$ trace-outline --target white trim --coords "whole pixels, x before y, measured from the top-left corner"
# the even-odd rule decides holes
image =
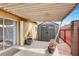
[[[20,21],[20,40],[21,46],[23,46],[24,38],[24,33],[23,32],[24,28],[23,24],[24,26],[24,22],[22,21]]]

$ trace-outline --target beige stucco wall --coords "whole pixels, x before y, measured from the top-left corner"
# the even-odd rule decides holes
[[[27,35],[29,31],[32,33],[32,39],[36,39],[37,37],[37,30],[34,28],[38,26],[37,25],[31,22],[26,22],[26,35],[25,35],[27,39]]]

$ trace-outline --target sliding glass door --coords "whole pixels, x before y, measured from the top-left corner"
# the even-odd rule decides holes
[[[15,21],[7,19],[0,18],[0,50],[2,50],[10,47],[14,45],[17,45],[17,21]]]
[[[5,48],[7,48],[13,45],[13,28],[14,30],[13,26],[14,28],[13,21],[11,20],[5,19],[5,23],[4,21],[5,25],[4,32],[4,44]]]
[[[4,19],[0,18],[0,51],[3,50],[3,20]]]

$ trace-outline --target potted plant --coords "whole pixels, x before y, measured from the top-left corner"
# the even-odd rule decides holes
[[[27,39],[26,38],[26,43],[27,45],[31,45],[32,41],[32,33],[30,32],[28,32]]]
[[[55,51],[56,47],[56,43],[53,39],[53,41],[49,43],[48,50],[49,53],[53,53]]]

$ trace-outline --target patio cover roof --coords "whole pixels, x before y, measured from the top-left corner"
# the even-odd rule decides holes
[[[0,9],[4,10],[8,12],[19,16],[29,20],[36,21],[54,21],[52,20],[56,21],[60,21],[64,19],[77,5],[77,4],[63,3],[64,4],[60,3],[1,3],[0,5]]]

